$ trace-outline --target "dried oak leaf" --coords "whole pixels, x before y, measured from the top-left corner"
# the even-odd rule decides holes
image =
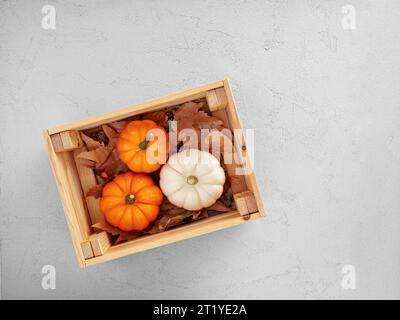
[[[206,209],[206,210],[210,210],[222,212],[227,212],[231,211],[231,208],[230,208],[223,203],[222,201],[218,200],[214,203],[214,204],[207,208]]]
[[[104,145],[98,141],[90,137],[82,132],[81,133],[81,137],[87,147],[89,151],[94,150]]]
[[[233,201],[233,195],[231,190],[230,189],[228,190],[222,194],[218,201],[220,201],[225,207],[230,208],[232,209]]]
[[[132,231],[130,232],[125,232],[120,234],[116,240],[114,244],[118,244],[122,242],[129,241],[133,240],[142,236],[146,234],[143,232],[138,232]]]
[[[110,123],[108,125],[117,132],[120,133],[126,126],[130,121],[128,120],[120,120],[122,121],[118,121]]]
[[[202,209],[202,210],[197,212],[193,214],[192,219],[193,220],[198,220],[202,218],[206,218],[208,217],[208,213],[206,209]]]
[[[144,119],[152,120],[153,121],[158,125],[164,128],[167,122],[168,118],[165,112],[161,111],[155,111],[144,115]]]
[[[187,209],[177,207],[170,202],[168,200],[165,196],[162,205],[161,203],[160,210],[161,212],[170,213],[168,214],[175,215],[180,214],[188,210],[185,210]]]
[[[114,148],[111,153],[107,160],[97,169],[102,171],[105,175],[105,177],[112,177],[117,175],[120,173],[124,173],[128,171],[128,169],[127,165],[120,160],[118,154],[117,150]]]
[[[204,111],[200,109],[204,106],[204,102],[195,103],[191,101],[184,104],[174,112],[174,118],[177,122],[177,129],[178,133],[182,130],[187,128],[191,128],[199,131],[201,129],[216,129],[220,130],[224,127],[222,121],[215,117],[211,116]]]
[[[217,118],[209,115],[209,114],[202,110],[199,110],[204,106],[204,102],[200,102],[196,103],[191,101],[184,104],[177,109],[174,113],[174,119],[176,122],[176,128],[172,128],[178,135],[178,139],[184,142],[184,147],[198,147],[203,142],[201,141],[209,138],[201,134],[201,129],[216,130],[222,130],[224,127],[223,122]],[[183,129],[192,129],[196,131],[198,139],[191,139],[182,134]]]
[[[114,146],[116,145],[118,140],[119,134],[116,130],[111,127],[107,125],[103,125],[102,128],[104,132],[108,139],[108,146]]]
[[[114,236],[116,235],[120,235],[123,231],[118,228],[111,225],[107,222],[105,221],[101,221],[91,226],[95,229],[101,231],[105,231],[108,233],[109,233]]]
[[[119,136],[118,132],[108,125],[103,125],[102,130],[107,138],[108,144],[107,146],[83,134],[84,141],[90,150],[82,153],[77,157],[78,161],[84,166],[96,169],[96,172],[100,174],[104,178],[112,177],[122,172],[126,172],[128,169],[126,165],[119,159],[118,153],[115,147]]]
[[[118,228],[111,225],[107,222],[106,221],[102,221],[97,223],[91,226],[96,230],[101,231],[105,231],[113,236],[117,236],[117,240],[113,243],[116,244],[120,243],[124,241],[129,241],[137,238],[144,235],[145,234],[144,232],[134,231],[129,232],[123,231]]]
[[[98,127],[89,129],[84,131],[84,134],[89,137],[98,142],[104,145],[107,145],[108,143],[108,139],[101,126]]]
[[[86,192],[86,196],[92,196],[96,198],[101,198],[102,194],[103,185],[102,184],[98,184],[92,187]]]
[[[177,225],[181,223],[186,219],[193,217],[194,214],[197,214],[197,212],[191,211],[186,211],[185,209],[185,211],[179,214],[164,213],[161,217],[161,218],[156,221],[155,222],[153,226],[147,233],[152,234],[162,232],[167,230],[167,229]]]
[[[96,168],[96,169],[102,165],[107,159],[110,155],[113,150],[113,147],[106,146],[102,145],[101,145],[95,149],[85,152],[80,153],[77,157],[77,159],[81,165],[91,168]]]

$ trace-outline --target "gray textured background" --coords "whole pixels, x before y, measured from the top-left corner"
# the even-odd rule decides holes
[[[0,1],[0,113],[1,295],[3,299],[20,298],[378,298],[400,298],[400,20],[400,1],[121,1],[9,1]],[[226,77],[230,78],[244,127],[256,129],[255,167],[268,215],[266,219],[149,251],[84,270],[78,268],[42,138],[42,129],[72,121]],[[41,267],[46,264],[55,265],[57,272],[57,290],[41,289]],[[41,29],[41,7],[46,4],[53,4],[57,11],[57,30]],[[352,264],[357,270],[357,290],[345,290],[341,288],[342,266]],[[354,30],[343,30],[341,7],[348,3],[355,6],[358,27]]]

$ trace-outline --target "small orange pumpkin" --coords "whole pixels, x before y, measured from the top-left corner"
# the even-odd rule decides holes
[[[159,213],[159,207],[163,199],[163,195],[159,187],[155,185],[151,177],[147,175],[139,173],[127,172],[129,173],[119,174],[115,179],[104,186],[102,192],[102,197],[100,201],[100,209],[104,214],[108,222],[112,225],[124,231],[143,230],[153,221],[156,219]]]
[[[151,120],[133,120],[121,132],[118,139],[117,146],[119,157],[132,171],[148,173],[158,170],[167,160],[169,146],[168,145],[166,131]]]

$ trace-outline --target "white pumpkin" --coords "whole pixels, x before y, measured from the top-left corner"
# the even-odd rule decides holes
[[[218,198],[222,195],[225,178],[225,174],[218,159],[208,152],[195,149],[186,149],[171,156],[168,161],[162,168],[160,174],[160,186],[164,194],[172,204],[192,211],[199,210],[210,206],[215,203]]]

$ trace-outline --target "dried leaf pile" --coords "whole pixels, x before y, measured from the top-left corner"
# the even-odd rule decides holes
[[[191,102],[161,111],[157,111],[128,119],[103,125],[99,127],[81,132],[81,136],[88,150],[79,154],[77,158],[80,164],[94,170],[98,184],[89,190],[86,195],[100,198],[103,186],[108,182],[114,179],[117,175],[128,171],[127,166],[119,159],[116,147],[119,134],[130,121],[136,119],[150,119],[168,131],[172,130],[178,135],[178,145],[171,149],[176,151],[188,145],[187,141],[179,136],[180,131],[188,128],[194,129],[200,138],[200,129],[220,130],[224,129],[223,122],[208,113],[205,101],[191,101]],[[223,212],[234,210],[231,187],[227,178],[224,187],[224,192],[218,201],[210,207],[195,212],[174,206],[165,197],[160,209],[160,213],[156,221],[152,223],[148,229],[140,232],[125,232],[109,224],[105,221],[94,224],[93,228],[98,231],[105,231],[111,234],[115,240],[114,244],[132,240],[145,235],[162,232],[179,225],[211,216]],[[151,174],[151,175],[157,185],[159,180],[159,170]],[[174,119],[176,126],[171,125]],[[189,141],[189,146],[198,147],[193,145]]]

